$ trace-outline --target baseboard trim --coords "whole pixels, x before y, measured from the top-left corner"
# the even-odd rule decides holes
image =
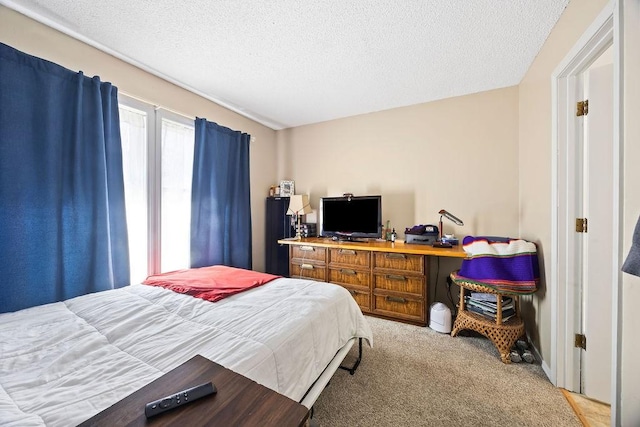
[[[536,360],[540,361],[542,369],[549,380],[553,385],[557,385],[552,377],[552,371],[546,362],[542,357],[537,347],[533,345],[529,335],[527,333],[526,337],[530,348],[533,352]]]

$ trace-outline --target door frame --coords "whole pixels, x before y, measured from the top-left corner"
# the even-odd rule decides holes
[[[612,274],[612,336],[611,415],[612,425],[619,425],[621,399],[620,388],[621,384],[619,371],[621,352],[621,283],[620,260],[622,256],[621,240],[622,188],[622,153],[621,149],[622,127],[622,70],[623,56],[622,33],[622,6],[620,0],[614,0],[609,2],[552,73],[552,179],[551,222],[551,276],[549,282],[551,297],[551,366],[543,366],[553,385],[571,390],[579,389],[579,367],[573,345],[572,335],[580,325],[575,315],[576,298],[574,285],[578,267],[573,250],[578,242],[575,233],[576,168],[575,143],[581,132],[575,119],[575,104],[578,94],[576,79],[611,45],[613,52],[613,168],[614,173],[612,193],[614,202],[611,229],[613,253],[611,258]]]

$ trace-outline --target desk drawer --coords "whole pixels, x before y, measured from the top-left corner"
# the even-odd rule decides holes
[[[294,259],[317,261],[324,263],[326,261],[326,248],[321,247],[317,247],[306,245],[291,245],[291,258]]]
[[[358,288],[346,286],[342,286],[349,291],[356,302],[360,308],[364,312],[370,312],[370,293],[368,289],[364,288]]]
[[[326,281],[326,267],[323,265],[318,265],[310,263],[296,263],[292,262],[290,266],[290,278],[300,278],[311,279],[319,281]]]
[[[329,267],[329,282],[345,285],[354,285],[369,288],[370,286],[370,274],[369,270],[358,270],[347,268],[341,268]]]
[[[371,313],[371,292],[366,288],[352,286],[338,285],[343,287],[349,292],[360,308],[363,313]]]
[[[423,274],[424,272],[424,256],[422,255],[395,253],[391,252],[387,253],[383,252],[374,252],[374,269],[399,270]]]
[[[384,274],[378,273],[374,274],[374,288],[414,294],[421,297],[425,295],[425,277],[421,276],[402,274],[400,271],[395,273]]]
[[[370,252],[368,251],[357,250],[340,248],[341,249],[335,249],[331,248],[329,251],[329,264],[338,264],[356,267],[368,268],[370,265]]]
[[[424,301],[425,300],[409,298],[404,296],[392,295],[386,295],[374,294],[373,303],[373,312],[390,317],[418,322],[422,324],[426,322],[425,308]]]

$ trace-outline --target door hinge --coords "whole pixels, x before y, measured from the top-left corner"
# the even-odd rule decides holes
[[[576,232],[585,233],[587,232],[587,218],[576,218]]]
[[[576,116],[584,116],[588,114],[588,100],[583,100],[585,101],[581,101],[577,102],[577,111]]]
[[[581,348],[584,350],[586,350],[586,336],[583,334],[575,334],[575,339],[574,346],[577,348]]]

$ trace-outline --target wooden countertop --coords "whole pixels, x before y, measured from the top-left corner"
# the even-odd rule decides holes
[[[365,250],[381,252],[392,252],[458,258],[466,258],[467,254],[463,250],[462,245],[453,246],[452,248],[438,248],[430,245],[418,244],[406,244],[401,239],[394,242],[373,240],[362,242],[336,241],[330,238],[301,238],[299,241],[293,238],[277,240],[279,244],[296,245],[302,246],[306,245],[320,247],[361,250]]]

